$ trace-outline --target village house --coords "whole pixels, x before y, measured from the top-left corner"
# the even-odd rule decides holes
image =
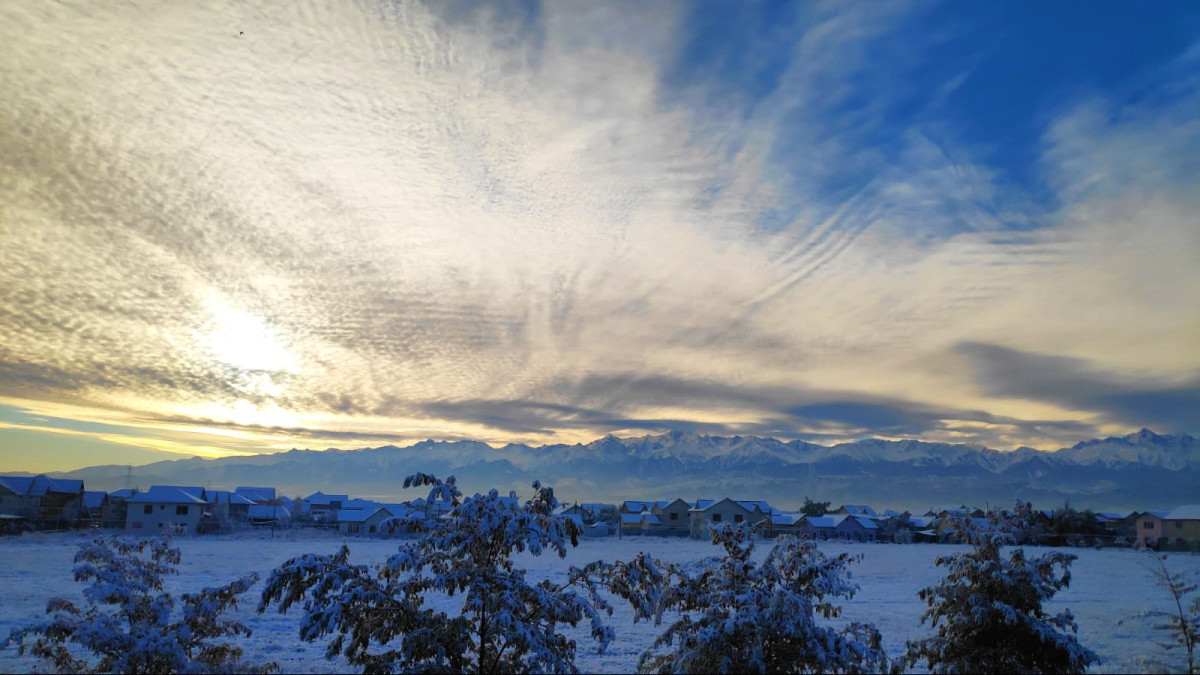
[[[662,527],[662,522],[660,518],[648,510],[635,513],[620,513],[619,530],[619,534],[654,534],[659,532]]]
[[[619,513],[624,514],[638,514],[652,509],[656,502],[650,501],[641,501],[627,500],[622,502],[619,509]]]
[[[15,516],[39,529],[60,529],[74,527],[86,513],[83,503],[84,486],[81,480],[51,478],[44,475],[32,476],[0,476],[0,514]]]
[[[873,518],[879,516],[872,507],[863,505],[842,505],[836,510],[829,513],[836,515],[851,515],[863,517],[869,517]]]
[[[1182,548],[1200,542],[1200,505],[1184,505],[1169,511],[1152,511],[1144,512],[1137,518],[1136,535],[1138,544],[1157,547],[1170,546]]]
[[[395,517],[391,511],[383,507],[375,507],[373,508],[349,509],[339,509],[337,516],[338,529],[342,533],[364,535],[378,533],[380,525],[384,522]]]
[[[268,504],[274,502],[276,498],[276,490],[272,487],[236,487],[233,493],[241,496],[256,504]]]
[[[251,525],[258,526],[268,526],[285,524],[291,520],[291,514],[287,507],[279,504],[251,504],[248,509],[248,519]]]
[[[307,506],[307,512],[311,522],[328,523],[337,523],[337,513],[342,507],[343,503],[350,498],[345,494],[326,494],[319,491],[303,499]]]
[[[783,535],[802,536],[804,514],[797,512],[782,512],[776,511],[771,513],[769,518],[762,523],[760,530],[766,537],[775,537]]]
[[[686,536],[693,533],[693,520],[692,513],[695,509],[712,507],[717,501],[703,499],[692,502],[677,498],[673,500],[641,501],[623,501],[619,510],[618,528],[622,531],[628,531],[633,534],[654,534],[664,536]]]
[[[587,524],[593,524],[598,522],[609,523],[615,523],[618,515],[618,508],[616,504],[594,503],[576,503],[561,508],[558,514],[567,515],[579,515]]]
[[[195,533],[200,522],[208,506],[205,489],[201,487],[183,486],[152,486],[148,491],[134,495],[127,500],[125,529],[143,534],[158,534],[164,532]]]
[[[85,491],[83,494],[83,513],[90,526],[95,527],[103,527],[109,524],[111,517],[108,495],[105,491]]]
[[[824,516],[804,516],[796,526],[800,535],[820,540],[835,540],[873,542],[877,540],[878,526],[874,521],[869,518],[845,514],[828,514]]]
[[[1135,538],[1138,545],[1146,546],[1148,542],[1156,544],[1163,535],[1163,519],[1170,512],[1166,510],[1152,510],[1139,513],[1135,521]]]
[[[698,500],[695,506],[689,510],[690,520],[690,530],[693,536],[702,537],[714,527],[719,527],[725,524],[737,525],[742,524],[753,526],[769,518],[773,509],[764,501],[737,501],[726,498],[721,500],[709,503],[712,500]]]
[[[241,494],[223,490],[207,490],[206,499],[209,505],[208,511],[213,522],[215,530],[229,532],[236,524],[243,524],[249,522],[249,508],[256,503]]]

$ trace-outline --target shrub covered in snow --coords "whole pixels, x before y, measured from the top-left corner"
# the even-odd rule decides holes
[[[852,597],[858,588],[849,582],[848,564],[856,559],[845,553],[831,558],[823,555],[812,541],[780,536],[761,566],[750,560],[755,545],[745,530],[727,526],[713,531],[712,541],[725,549],[724,557],[698,571],[659,561],[642,554],[631,561],[612,564],[596,563],[581,571],[632,603],[636,620],[651,620],[661,624],[665,611],[679,613],[639,661],[638,671],[663,673],[718,672],[840,673],[886,671],[891,667],[881,647],[880,633],[870,624],[852,623],[837,629],[826,620],[837,618],[841,609],[830,600]]]
[[[340,654],[367,673],[414,672],[575,672],[576,643],[559,632],[560,627],[587,621],[602,650],[613,638],[613,631],[603,623],[601,611],[609,609],[599,596],[578,594],[566,584],[526,582],[525,571],[515,566],[511,556],[525,550],[537,556],[548,550],[564,558],[569,544],[575,546],[579,535],[571,521],[552,516],[558,505],[551,489],[534,482],[534,496],[522,505],[495,492],[463,499],[452,477],[443,482],[430,475],[418,474],[405,480],[405,486],[430,485],[429,501],[444,499],[454,504],[450,514],[425,522],[426,534],[401,545],[398,553],[374,568],[350,563],[346,545],[333,555],[308,554],[290,560],[272,573],[263,592],[259,612],[276,602],[281,612],[302,601],[306,614],[301,623],[300,638],[310,642],[332,634],[325,655],[332,660]],[[462,595],[461,609],[457,614],[425,608],[429,594]]]
[[[960,527],[973,542],[973,551],[938,557],[935,564],[949,569],[944,580],[919,591],[919,597],[929,606],[921,618],[938,629],[935,635],[907,644],[906,660],[910,666],[924,661],[933,673],[992,672],[1049,673],[1078,673],[1099,660],[1093,652],[1078,643],[1073,615],[1068,609],[1050,617],[1041,606],[1059,590],[1068,586],[1071,578],[1069,568],[1076,556],[1053,551],[1028,559],[1021,548],[1014,549],[1005,560],[1001,555],[1004,534],[975,532],[964,524]]]
[[[8,640],[49,663],[59,673],[211,673],[242,672],[265,673],[277,670],[274,663],[258,664],[241,661],[242,649],[227,642],[217,642],[219,638],[250,635],[250,630],[239,622],[219,619],[226,610],[236,606],[237,598],[258,580],[253,573],[220,588],[205,588],[199,593],[182,595],[182,615],[173,619],[176,600],[163,590],[163,575],[175,573],[181,556],[166,537],[133,541],[113,537],[84,543],[75,557],[74,579],[79,582],[92,582],[83,592],[89,606],[82,609],[74,603],[60,598],[51,600],[47,609],[50,619],[12,632]],[[39,636],[29,645],[27,636]]]

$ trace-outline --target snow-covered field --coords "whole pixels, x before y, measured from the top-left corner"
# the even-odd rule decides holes
[[[1080,641],[1102,657],[1098,672],[1152,672],[1162,669],[1149,664],[1169,657],[1158,644],[1166,636],[1151,629],[1146,621],[1117,622],[1144,609],[1171,609],[1170,597],[1154,584],[1147,555],[1128,550],[1071,549],[1079,558],[1072,567],[1073,583],[1046,607],[1052,612],[1071,607],[1080,626]],[[916,590],[935,582],[944,572],[933,564],[935,557],[963,549],[955,546],[827,543],[821,545],[825,553],[849,552],[863,554],[864,560],[852,568],[861,590],[855,598],[843,604],[846,619],[871,621],[881,630],[890,656],[902,654],[905,641],[923,636],[930,630],[919,621],[923,608]],[[10,630],[41,618],[49,598],[58,596],[81,600],[81,585],[71,581],[72,557],[87,535],[73,534],[36,534],[0,540],[0,636],[7,636]],[[226,582],[252,570],[264,577],[288,558],[304,553],[332,553],[344,539],[336,534],[289,531],[270,536],[266,531],[226,536],[180,537],[174,543],[183,551],[179,575],[168,579],[168,589],[176,594]],[[254,612],[262,582],[245,597],[237,614],[255,633],[245,642],[247,659],[277,661],[284,672],[344,672],[349,669],[343,661],[326,661],[323,644],[302,643],[298,638],[299,610],[281,616],[273,609],[261,616]],[[591,561],[631,559],[640,550],[665,560],[684,562],[717,555],[718,549],[704,541],[644,537],[640,538],[585,540],[565,558],[522,556],[521,561],[532,579],[565,577],[566,567]],[[652,641],[657,629],[644,623],[633,626],[629,609],[618,605],[610,622],[618,636],[605,654],[599,654],[582,628],[576,634],[580,647],[577,663],[583,672],[631,672],[639,655]],[[350,539],[353,562],[379,563],[398,548],[398,540]],[[35,663],[11,647],[0,651],[0,672],[31,672]],[[1200,574],[1200,555],[1170,554],[1169,565],[1172,570]],[[759,542],[758,557],[764,556],[771,542]]]

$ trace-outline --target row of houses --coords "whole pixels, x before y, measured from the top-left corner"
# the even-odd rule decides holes
[[[888,509],[879,513],[867,505],[844,505],[820,516],[777,510],[764,501],[701,499],[693,500],[624,501],[618,511],[619,534],[705,537],[712,528],[726,523],[745,524],[766,537],[788,534],[823,540],[835,539],[853,541],[921,541],[940,542],[957,541],[961,536],[960,525],[964,520],[977,530],[986,531],[997,527],[996,523],[1014,517],[1013,510],[971,508],[964,505],[946,505],[932,507],[920,515]],[[1090,530],[1081,533],[1061,524],[1061,514],[1053,510],[1035,510],[1025,514],[1027,534],[1033,543],[1063,544],[1087,534],[1095,542],[1136,544],[1155,548],[1200,546],[1200,505],[1188,505],[1169,511],[1100,512],[1089,515]]]
[[[902,514],[890,511],[878,515],[870,506],[846,505],[823,516],[811,516],[796,512],[782,511],[761,500],[708,499],[686,500],[679,498],[672,500],[644,501],[624,501],[619,508],[619,534],[704,537],[714,528],[727,524],[748,526],[760,534],[770,537],[787,534],[823,539],[841,539],[857,541],[875,541],[889,531],[887,522]]]
[[[40,476],[0,476],[0,533],[23,529],[59,529],[102,525],[147,533],[164,531],[196,533],[229,531],[241,525],[259,526],[293,524],[334,528],[346,534],[372,534],[394,529],[406,519],[439,517],[450,510],[449,502],[428,502],[422,498],[401,502],[387,502],[319,492],[294,500],[278,494],[274,487],[238,487],[230,491],[191,486],[153,486],[148,490],[86,491],[81,481]],[[578,503],[563,506],[556,515],[574,520],[586,536],[641,535],[705,537],[714,526],[745,524],[766,537],[788,534],[814,538],[860,541],[946,541],[954,537],[954,523],[965,519],[986,530],[994,514],[1009,515],[1006,510],[970,508],[964,505],[935,506],[920,515],[890,510],[879,512],[867,505],[845,505],[819,516],[779,510],[762,500],[680,499],[624,502],[620,504]],[[1101,512],[1094,514],[1094,524],[1108,537],[1149,546],[1182,546],[1200,542],[1200,504],[1169,509],[1127,513]],[[1034,528],[1049,532],[1057,516],[1054,510],[1033,511]]]

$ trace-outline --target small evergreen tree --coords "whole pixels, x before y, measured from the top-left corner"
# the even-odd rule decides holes
[[[839,673],[882,671],[890,668],[877,630],[869,624],[853,623],[837,629],[818,620],[839,618],[841,609],[831,602],[832,598],[851,598],[858,588],[848,581],[847,565],[855,559],[844,553],[830,559],[819,552],[813,542],[782,536],[760,566],[750,560],[754,545],[744,529],[726,526],[712,533],[712,542],[725,548],[725,556],[698,573],[690,573],[686,567],[654,560],[642,554],[632,561],[607,565],[599,562],[578,572],[585,575],[597,571],[610,591],[632,603],[636,620],[652,620],[659,625],[666,611],[679,611],[679,615],[639,659],[638,670],[645,673],[720,672]]]
[[[341,655],[366,673],[421,672],[575,672],[576,643],[559,632],[560,626],[590,621],[591,633],[603,649],[613,638],[613,630],[603,623],[601,611],[612,611],[600,596],[582,597],[566,584],[526,582],[524,571],[513,564],[512,555],[525,550],[537,556],[549,549],[564,558],[569,544],[576,545],[579,533],[571,521],[552,516],[558,505],[551,489],[534,482],[534,496],[522,506],[500,497],[496,490],[463,500],[453,477],[445,481],[420,473],[405,480],[405,487],[431,485],[428,501],[447,500],[454,506],[448,516],[424,521],[425,536],[401,545],[398,553],[373,569],[349,563],[349,549],[344,545],[333,555],[308,554],[288,561],[269,576],[258,611],[276,602],[281,613],[301,601],[306,611],[299,637],[308,642],[333,634],[326,650],[327,659]],[[460,613],[453,614],[424,607],[429,594],[459,595],[464,595]]]
[[[1194,581],[1190,581],[1181,573],[1171,573],[1166,564],[1167,556],[1163,554],[1151,553],[1155,559],[1155,564],[1151,569],[1155,577],[1156,585],[1167,590],[1174,602],[1175,608],[1170,611],[1147,610],[1138,615],[1138,618],[1150,618],[1162,620],[1152,626],[1157,629],[1166,632],[1173,640],[1159,644],[1166,650],[1171,650],[1179,647],[1183,647],[1187,675],[1200,675],[1200,665],[1197,661],[1196,652],[1200,642],[1200,594],[1194,595],[1189,603],[1188,596],[1197,592],[1198,584]]]
[[[258,664],[241,661],[242,649],[216,639],[232,636],[252,634],[241,622],[221,620],[220,615],[237,604],[237,598],[258,580],[253,573],[222,587],[204,589],[199,593],[182,595],[182,617],[172,621],[175,599],[163,590],[163,575],[175,573],[180,559],[179,549],[171,548],[168,537],[133,541],[112,537],[84,543],[75,557],[74,580],[92,583],[83,592],[89,604],[84,610],[66,599],[51,599],[47,609],[50,620],[13,631],[8,639],[24,654],[26,649],[61,673],[269,673],[278,669],[275,663]],[[70,646],[75,644],[92,654],[91,658]],[[40,636],[30,644],[25,643],[26,636]]]
[[[1075,556],[1052,551],[1030,560],[1020,548],[1014,549],[1006,560],[1001,557],[1001,547],[1008,534],[974,532],[963,522],[958,528],[974,543],[973,551],[938,557],[935,564],[949,569],[941,583],[920,590],[918,596],[929,605],[922,618],[938,629],[935,635],[907,644],[906,662],[911,666],[923,661],[933,673],[992,672],[1035,673],[1078,673],[1099,660],[1094,653],[1077,642],[1075,621],[1069,609],[1051,617],[1044,612],[1041,604],[1070,583],[1069,567]]]

